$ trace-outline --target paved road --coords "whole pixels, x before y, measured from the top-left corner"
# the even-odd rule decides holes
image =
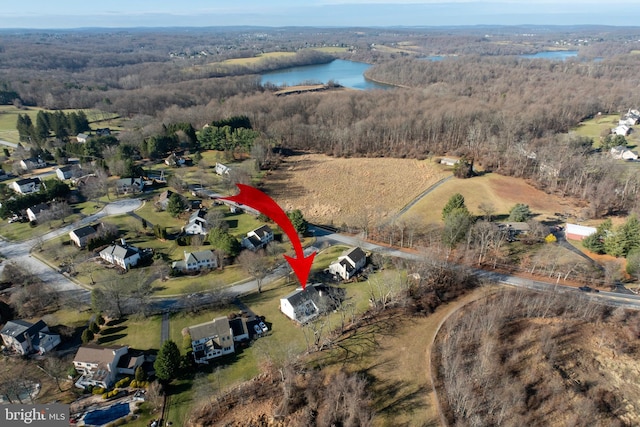
[[[28,269],[34,274],[38,275],[44,282],[61,292],[67,292],[71,295],[85,301],[89,301],[90,297],[89,292],[65,276],[59,273],[53,268],[31,255],[31,250],[36,244],[39,239],[34,238],[20,242],[9,242],[4,240],[0,240],[0,255],[8,261],[14,262]],[[128,199],[126,200],[121,200],[110,203],[99,212],[63,227],[52,231],[44,235],[42,239],[46,241],[68,233],[72,230],[88,224],[109,215],[115,215],[128,212],[136,209],[142,205],[140,199]],[[3,272],[5,263],[0,263],[0,274]]]
[[[0,241],[0,254],[8,260],[27,266],[33,273],[41,277],[43,281],[56,289],[85,302],[90,301],[90,292],[46,264],[30,255],[30,251],[36,242],[36,238],[21,242]],[[575,288],[550,282],[537,281],[499,273],[477,270],[478,275],[494,282],[548,292],[573,292],[578,297],[590,299],[612,305],[636,309],[640,309],[640,296],[611,292],[588,293],[582,292]],[[414,252],[373,244],[355,236],[333,233],[322,228],[310,226],[310,230],[316,237],[315,245],[305,249],[305,256],[328,245],[343,244],[350,246],[359,246],[368,251],[411,260],[421,260],[423,256]],[[74,223],[44,235],[45,241],[67,233],[71,230],[98,220],[106,216],[130,212],[141,206],[140,199],[126,199],[110,203],[99,212]],[[179,310],[184,307],[185,302],[182,297],[168,297],[166,298],[154,298],[152,305],[154,310],[165,312]],[[251,280],[229,287],[225,291],[226,295],[232,298],[257,291],[257,281]],[[283,262],[271,271],[262,282],[266,284],[287,276],[292,272],[287,263]],[[199,296],[199,304],[205,305],[212,302],[216,295],[206,293]],[[3,262],[0,266],[0,274],[4,266]]]
[[[15,149],[16,147],[17,149],[17,144],[15,143],[7,142],[9,141],[0,140],[0,145],[4,145]]]

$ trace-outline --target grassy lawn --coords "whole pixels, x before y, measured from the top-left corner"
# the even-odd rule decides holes
[[[49,327],[53,326],[62,325],[73,327],[79,327],[87,325],[93,313],[89,310],[80,311],[76,307],[75,309],[63,308],[51,314],[46,315],[42,318]],[[32,319],[35,323],[40,317]]]
[[[68,225],[80,219],[80,214],[75,213],[62,220],[56,220],[39,223],[33,228],[29,222],[23,223],[17,222],[9,224],[7,221],[0,221],[0,233],[5,239],[19,241],[26,240],[43,235],[54,229]]]
[[[176,295],[195,292],[199,292],[228,287],[232,284],[246,280],[249,278],[242,268],[236,264],[231,266],[227,266],[222,270],[217,270],[195,276],[186,276],[171,278],[165,281],[156,280],[151,284],[154,288],[154,295],[161,296]]]
[[[148,318],[130,318],[113,321],[103,327],[97,337],[97,342],[102,345],[126,345],[132,348],[140,350],[146,350],[159,349],[160,345],[161,323],[161,316],[153,316]]]
[[[20,142],[18,133],[16,127],[18,114],[27,114],[35,125],[36,121],[36,117],[39,111],[52,111],[36,107],[28,107],[23,109],[19,109],[13,106],[0,106],[0,139],[15,143]],[[96,110],[84,110],[90,122],[101,121],[97,126],[92,126],[92,128],[117,127],[116,115],[112,113],[107,113]],[[81,111],[76,109],[64,109],[63,112],[67,114],[76,111]]]
[[[481,203],[489,201],[495,208],[494,215],[500,217],[508,216],[509,210],[517,203],[527,204],[535,215],[534,219],[542,220],[549,216],[554,216],[554,212],[573,212],[576,208],[570,200],[547,194],[529,185],[522,179],[503,176],[488,173],[481,176],[465,179],[452,179],[439,186],[416,204],[406,213],[401,217],[408,219],[413,218],[425,224],[441,222],[442,209],[453,194],[460,193],[465,197],[465,204],[471,213],[477,215],[482,214],[478,208]]]

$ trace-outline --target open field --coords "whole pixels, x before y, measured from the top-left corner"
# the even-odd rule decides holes
[[[544,220],[548,217],[553,217],[555,213],[568,213],[575,216],[579,209],[578,203],[571,200],[548,194],[529,185],[523,179],[508,177],[489,173],[484,175],[467,179],[451,179],[435,189],[402,216],[408,218],[413,217],[421,219],[425,223],[437,223],[441,222],[442,209],[453,194],[460,193],[465,197],[465,203],[470,212],[477,215],[482,214],[478,207],[481,203],[491,202],[495,209],[494,216],[501,216],[508,215],[509,210],[517,203],[527,204],[535,215],[534,220]]]
[[[35,125],[36,121],[36,117],[39,111],[52,111],[37,107],[25,107],[23,110],[13,106],[0,106],[0,139],[5,140],[9,142],[16,143],[20,142],[18,132],[16,128],[18,114],[27,114]],[[92,129],[105,127],[116,128],[119,124],[115,114],[102,112],[98,110],[84,110],[90,123],[94,123]],[[68,109],[64,109],[63,112],[68,113],[80,110]]]
[[[343,223],[357,225],[364,217],[375,216],[384,219],[396,213],[406,204],[440,179],[449,174],[428,160],[423,161],[404,159],[380,158],[335,158],[319,154],[305,154],[286,158],[282,166],[277,170],[267,174],[264,179],[266,191],[286,210],[300,209],[309,221],[339,225]]]

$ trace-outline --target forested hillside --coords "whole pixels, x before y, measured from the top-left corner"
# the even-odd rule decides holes
[[[179,30],[26,33],[5,35],[0,46],[0,78],[4,92],[19,95],[14,103],[52,108],[97,108],[131,118],[130,126],[136,132],[120,136],[130,144],[141,144],[160,124],[189,123],[197,129],[214,120],[246,115],[264,140],[279,147],[320,152],[338,156],[380,156],[421,158],[443,155],[465,155],[485,169],[529,179],[541,188],[590,201],[588,216],[595,217],[637,209],[638,171],[614,167],[610,158],[593,151],[599,141],[564,134],[582,120],[603,113],[621,114],[640,105],[640,95],[633,90],[640,77],[640,56],[634,54],[639,39],[632,30],[600,28],[539,29],[538,35],[516,28],[451,30],[309,29],[292,30],[236,29],[223,32],[210,29],[192,33]],[[334,57],[367,61],[377,64],[367,73],[370,78],[396,85],[395,89],[371,91],[346,91],[279,97],[260,85],[258,72],[294,65],[329,61],[328,51]],[[579,57],[564,61],[530,60],[514,54],[560,47],[579,50]],[[283,52],[291,54],[235,65],[222,65],[226,59],[253,58],[264,52]],[[418,59],[430,54],[454,55],[441,61]]]

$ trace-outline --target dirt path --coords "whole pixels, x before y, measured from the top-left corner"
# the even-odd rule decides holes
[[[459,299],[441,307],[434,313],[426,319],[423,338],[427,344],[425,357],[427,366],[426,375],[428,379],[427,398],[429,403],[426,406],[426,425],[433,426],[437,425],[446,426],[446,422],[440,408],[440,404],[434,386],[434,382],[435,368],[432,364],[432,351],[436,336],[444,323],[453,313],[470,303],[485,297],[493,293],[503,289],[497,286],[489,286],[479,288]]]

